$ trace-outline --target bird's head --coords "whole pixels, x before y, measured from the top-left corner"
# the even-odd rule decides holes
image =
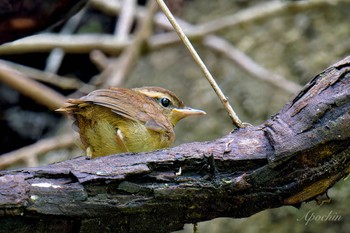
[[[158,87],[144,87],[140,88],[134,88],[133,90],[138,92],[152,99],[158,103],[162,112],[169,120],[174,127],[178,121],[188,116],[203,115],[207,114],[204,111],[187,107],[185,106],[184,102],[177,97],[174,93],[164,88]]]

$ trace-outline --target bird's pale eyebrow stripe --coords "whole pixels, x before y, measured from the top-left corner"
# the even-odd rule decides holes
[[[155,98],[160,98],[164,97],[164,94],[162,93],[151,91],[139,91],[142,93],[148,96],[148,97]]]

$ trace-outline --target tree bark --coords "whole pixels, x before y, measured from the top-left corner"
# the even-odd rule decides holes
[[[302,202],[313,199],[317,196],[324,193],[339,180],[350,173],[350,56],[323,71],[307,84],[299,94],[283,107],[281,111],[261,125],[242,128],[214,141],[189,143],[165,150],[146,153],[114,155],[91,160],[81,157],[43,167],[20,169],[0,172],[0,232],[167,232],[181,229],[184,223],[196,222],[221,217],[247,217],[265,209],[289,205],[299,206]]]

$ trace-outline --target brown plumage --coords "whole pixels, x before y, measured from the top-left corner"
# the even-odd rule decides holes
[[[86,150],[88,157],[92,158],[116,153],[149,151],[168,147],[172,146],[175,139],[174,126],[178,121],[187,116],[206,114],[202,111],[185,107],[184,103],[173,93],[166,89],[158,87],[143,87],[134,89],[118,88],[102,89],[94,91],[79,99],[68,99],[66,106],[57,110],[66,112],[75,119],[75,123],[78,128],[83,149]]]

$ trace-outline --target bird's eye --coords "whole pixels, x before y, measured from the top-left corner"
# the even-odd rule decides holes
[[[167,98],[161,98],[160,101],[161,105],[166,108],[167,106],[168,108],[171,104],[171,101]]]

